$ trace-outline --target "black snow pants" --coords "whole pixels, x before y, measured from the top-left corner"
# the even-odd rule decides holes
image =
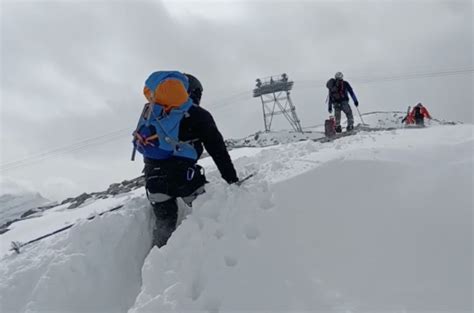
[[[354,121],[354,119],[352,111],[348,101],[343,101],[339,103],[333,103],[334,111],[335,111],[336,127],[340,126],[341,120],[341,112],[342,110],[345,114],[347,118],[347,126],[349,127],[353,127]]]
[[[152,164],[146,164],[144,170],[146,182],[145,186],[148,198],[153,208],[156,220],[153,236],[154,245],[161,247],[165,245],[176,228],[178,213],[177,197],[182,198],[185,203],[190,207],[197,196],[205,192],[204,186],[207,181],[202,167],[197,164],[174,159],[155,162]]]

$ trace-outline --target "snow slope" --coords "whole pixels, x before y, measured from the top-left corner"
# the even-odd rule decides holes
[[[265,148],[233,149],[232,155],[240,174],[257,171],[257,176],[240,187],[224,185],[209,158],[204,160],[210,182],[208,192],[196,200],[192,213],[185,218],[166,246],[150,250],[153,218],[142,189],[82,205],[83,216],[67,216],[58,208],[54,219],[46,214],[27,227],[20,222],[0,238],[3,254],[0,265],[0,304],[3,312],[32,312],[47,311],[72,312],[269,312],[472,312],[472,286],[473,124],[357,134],[327,143],[306,141]],[[52,229],[57,225],[74,222],[76,218],[82,218],[72,229],[29,246],[20,255],[6,254],[4,247],[14,238],[30,239],[36,235],[34,228]],[[121,209],[84,222],[84,217],[123,204]]]

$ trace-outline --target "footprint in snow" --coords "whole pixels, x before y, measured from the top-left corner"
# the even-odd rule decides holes
[[[260,234],[260,232],[256,225],[255,225],[250,224],[246,225],[244,230],[246,238],[250,240],[254,240],[258,238]]]
[[[260,198],[259,201],[259,205],[261,209],[265,210],[269,210],[274,207],[274,204],[271,199],[264,197],[266,198]]]
[[[219,239],[217,240],[221,239],[224,235],[224,233],[221,229],[217,229],[214,234],[215,238]]]
[[[238,264],[238,260],[237,257],[227,255],[223,257],[225,258],[224,259],[226,266],[231,267],[233,267],[237,265]]]
[[[208,297],[210,298],[206,299],[204,306],[205,310],[210,313],[219,313],[220,311],[221,301],[219,298],[215,297]]]

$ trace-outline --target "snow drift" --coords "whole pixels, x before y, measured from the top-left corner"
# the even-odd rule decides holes
[[[11,255],[3,258],[0,273],[2,280],[0,284],[0,301],[3,312],[124,312],[132,305],[141,285],[141,266],[151,246],[150,222],[152,221],[147,201],[141,197],[128,200],[126,206],[112,214],[101,216],[89,221],[78,222],[70,231],[53,236],[25,249],[20,255]]]

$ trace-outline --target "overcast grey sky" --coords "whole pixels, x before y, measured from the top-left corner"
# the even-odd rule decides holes
[[[177,0],[161,1],[1,1],[1,164],[6,163],[116,131],[109,141],[11,170],[1,172],[2,176],[26,183],[46,196],[58,199],[85,191],[94,191],[106,188],[111,183],[138,176],[142,166],[140,160],[130,162],[130,136],[145,100],[142,94],[144,79],[155,70],[174,69],[192,73],[202,81],[205,90],[202,105],[212,112],[225,137],[245,136],[263,128],[260,103],[251,97],[255,78],[286,73],[296,82],[292,95],[303,125],[319,124],[327,117],[324,82],[337,71],[343,71],[359,98],[361,111],[382,110],[403,110],[419,101],[426,104],[435,117],[473,123],[473,72],[456,75],[387,81],[376,81],[381,78],[408,74],[473,69],[473,9],[471,0],[349,1],[181,1]]]

